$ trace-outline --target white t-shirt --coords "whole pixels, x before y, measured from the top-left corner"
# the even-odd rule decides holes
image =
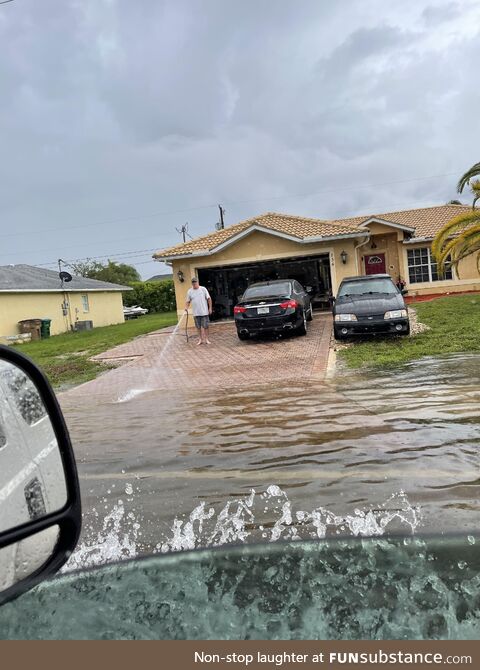
[[[191,301],[190,302],[192,306],[192,311],[194,316],[205,316],[209,314],[208,300],[210,297],[208,290],[204,287],[200,286],[196,289],[190,288],[187,293],[187,301]]]

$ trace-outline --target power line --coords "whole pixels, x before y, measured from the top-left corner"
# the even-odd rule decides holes
[[[356,186],[345,188],[345,187],[313,192],[297,194],[289,194],[278,196],[265,196],[260,198],[226,202],[225,204],[231,207],[233,206],[265,201],[266,200],[280,200],[309,197],[339,192],[347,192],[369,188],[422,181],[441,178],[458,175],[459,171],[449,173],[383,182]],[[112,219],[93,223],[81,224],[69,227],[68,231],[76,229],[81,229],[134,221],[189,212],[206,209],[217,208],[219,204],[208,204],[185,209],[158,212],[150,214],[133,216],[132,217]],[[46,232],[54,232],[59,231],[66,232],[66,227],[61,227],[18,233],[14,233],[7,235],[1,235],[0,239],[22,236],[26,234],[42,234]]]
[[[74,244],[67,246],[61,246],[62,250],[71,249],[83,248],[92,246],[92,242],[81,244]],[[138,233],[137,235],[124,238],[120,238],[114,241],[116,242],[124,242],[134,240],[138,242]],[[46,248],[27,251],[27,253],[32,253],[32,251],[49,253],[51,252],[51,246],[50,248]],[[153,235],[153,234],[148,237],[148,239],[169,237],[169,234],[163,233],[164,234]],[[12,256],[11,252],[7,253],[0,254],[0,257]],[[100,243],[101,244],[105,244],[108,242]],[[21,252],[24,252],[23,248]],[[60,252],[64,254],[64,251]]]
[[[12,2],[15,0],[2,0],[1,2],[0,0],[0,5],[10,3],[8,2]]]
[[[394,211],[396,207],[408,208],[417,206],[421,206],[425,207],[432,206],[432,201],[416,201],[408,204],[403,203],[391,204],[387,206],[383,205],[377,206],[371,206],[368,213],[358,213],[358,207],[326,220],[332,220],[337,221],[349,217],[360,217],[364,215],[366,217],[382,210]],[[70,261],[72,263],[89,260],[93,260],[107,258],[113,259],[122,257],[126,260],[133,260],[135,254],[141,254],[156,251],[158,247],[155,248],[128,252],[122,252],[117,254],[113,253],[100,256],[91,256]],[[56,265],[56,260],[49,263],[35,263],[39,267],[51,265]],[[152,257],[152,261],[139,262],[135,262],[134,265],[146,263],[155,261]],[[434,203],[434,207],[437,203]]]
[[[123,257],[139,257],[139,253],[143,255],[141,257],[150,252],[153,252],[157,250],[156,246],[155,248],[141,250],[129,252],[124,252],[114,253],[96,256],[89,256],[75,259],[68,262],[78,262],[91,260],[106,259],[116,257],[116,258]],[[48,263],[37,263],[36,265],[40,267],[43,266],[55,264],[55,262],[53,261]]]

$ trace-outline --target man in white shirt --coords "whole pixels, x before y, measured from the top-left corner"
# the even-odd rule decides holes
[[[208,338],[209,321],[209,317],[212,313],[212,301],[209,293],[207,289],[199,285],[198,279],[195,276],[192,280],[192,288],[188,289],[185,310],[187,311],[191,304],[196,327],[199,334],[199,339],[196,345],[207,344],[211,344]]]

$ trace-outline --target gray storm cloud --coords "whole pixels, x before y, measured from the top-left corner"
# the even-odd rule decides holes
[[[217,219],[216,202],[225,203],[228,224],[270,209],[322,218],[443,202],[455,196],[456,175],[479,158],[474,139],[478,100],[474,72],[479,53],[480,10],[475,2],[425,2],[409,0],[391,7],[380,0],[325,2],[261,2],[117,0],[17,0],[0,7],[0,82],[2,97],[0,108],[0,190],[1,236],[0,263],[48,263],[56,259],[108,255],[166,246],[179,241],[175,228],[188,219],[192,235],[211,231]],[[131,259],[145,277],[160,271],[146,252]],[[454,176],[407,182],[403,180],[454,172]]]

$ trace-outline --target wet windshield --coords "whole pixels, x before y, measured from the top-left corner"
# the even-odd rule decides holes
[[[375,280],[358,281],[346,282],[339,287],[338,298],[370,294],[379,294],[377,293],[393,295],[399,292],[391,280],[387,279],[373,279]]]

